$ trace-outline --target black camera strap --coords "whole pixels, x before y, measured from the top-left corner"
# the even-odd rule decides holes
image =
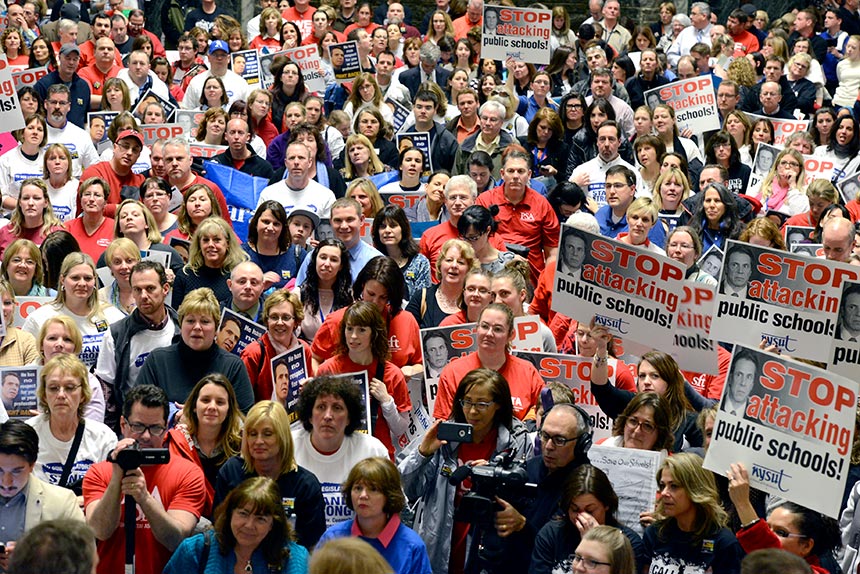
[[[380,405],[378,400],[371,395],[370,399],[371,411],[369,418],[371,425],[371,434],[373,435],[375,432]],[[379,359],[377,362],[377,366],[375,374],[375,378],[384,384],[384,377],[385,361]]]
[[[84,431],[84,423],[79,421],[71,447],[66,460],[63,466],[62,473],[59,480],[58,485],[62,487],[67,487],[68,482],[82,439]]]

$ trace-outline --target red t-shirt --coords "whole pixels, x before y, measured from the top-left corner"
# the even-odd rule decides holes
[[[93,64],[78,70],[78,75],[87,82],[93,95],[102,95],[104,86],[107,80],[117,76],[119,71],[123,69],[123,67],[114,63],[107,73],[103,73]]]
[[[715,375],[682,370],[685,379],[690,382],[697,392],[706,398],[718,400],[721,398],[722,391],[725,384],[731,359],[731,353],[717,344],[718,360],[718,366],[719,372]]]
[[[413,315],[403,310],[390,320],[386,314],[385,318],[388,323],[389,346],[391,353],[391,361],[396,367],[401,368],[406,365],[412,365],[424,363],[420,342],[419,327]],[[314,339],[311,349],[313,357],[321,363],[335,355],[340,337],[340,324],[347,308],[345,307],[329,314],[321,326]]]
[[[459,238],[459,232],[456,226],[449,221],[446,221],[427,229],[422,235],[420,242],[420,250],[428,259],[430,264],[432,281],[435,283],[439,282],[436,269],[436,262],[443,246],[447,240]],[[497,249],[501,251],[507,251],[503,242],[498,235],[490,235],[490,244]]]
[[[505,364],[498,371],[506,380],[510,388],[513,406],[513,413],[518,419],[523,420],[529,415],[533,415],[533,410],[539,404],[540,392],[544,385],[544,381],[531,363],[508,354]],[[433,413],[434,418],[446,420],[450,417],[454,398],[458,385],[465,375],[474,370],[483,366],[476,352],[451,361],[443,370],[439,379],[438,390]]]
[[[453,326],[465,324],[469,322],[464,311],[461,310],[456,313],[452,315],[449,315],[442,320],[439,325],[440,327],[449,326]]]
[[[492,205],[499,206],[499,214],[495,217],[498,224],[496,235],[506,243],[521,245],[530,248],[528,259],[531,270],[532,282],[536,283],[539,276],[545,265],[544,249],[558,247],[560,230],[558,218],[548,201],[534,190],[528,187],[522,201],[516,204],[511,203],[504,195],[504,186],[499,186],[479,195],[475,203],[488,208]]]
[[[73,235],[77,240],[80,247],[81,251],[91,256],[94,261],[98,261],[99,257],[106,249],[114,239],[114,232],[115,220],[111,218],[106,217],[100,226],[91,235],[87,233],[83,223],[83,219],[79,217],[69,221],[64,224],[67,231]]]
[[[552,295],[554,287],[555,269],[555,264],[548,261],[546,265],[540,274],[535,288],[534,295],[529,307],[529,313],[539,316],[547,325],[551,324],[556,312],[552,310]],[[556,333],[556,339],[558,342],[559,337]]]
[[[271,366],[271,361],[277,354],[270,341],[268,334],[264,334],[258,342],[248,345],[241,354],[241,358],[248,372],[256,402],[273,399],[274,391],[274,384]],[[299,343],[303,346],[306,365],[309,377],[313,377],[310,349],[307,343],[300,340]]]
[[[398,412],[408,412],[412,407],[407,385],[401,370],[390,361],[386,361],[384,366],[383,381],[389,394],[394,400]],[[376,376],[378,364],[376,359],[369,365],[360,365],[351,360],[347,354],[339,354],[325,361],[318,369],[316,375],[357,373],[363,371],[367,372],[369,381]],[[373,435],[386,446],[393,461],[394,447],[390,429],[380,406],[377,412],[376,426]]]
[[[113,168],[110,161],[103,161],[90,166],[83,171],[81,178],[82,182],[92,177],[100,177],[106,180],[110,186],[110,190],[104,210],[104,216],[111,218],[115,217],[116,209],[118,205],[122,202],[121,191],[123,187],[140,187],[145,179],[144,175],[135,173],[130,171],[127,175],[123,176],[118,175]],[[78,196],[77,205],[77,212],[81,214],[82,210],[80,196]]]
[[[89,40],[78,46],[80,51],[79,72],[84,68],[95,62],[95,46],[93,40]],[[118,49],[115,48],[115,55],[114,64],[121,69],[123,68],[122,56]]]
[[[166,511],[179,510],[188,512],[199,518],[205,505],[206,497],[205,479],[201,468],[182,458],[174,457],[168,464],[142,467],[147,486],[152,495],[160,500]],[[137,530],[135,552],[136,574],[160,574],[173,553],[156,540],[146,517],[138,505]],[[98,542],[99,565],[97,574],[115,574],[123,571],[125,558],[124,506],[120,512],[119,524],[109,539]],[[114,470],[112,462],[101,462],[93,465],[84,477],[83,490],[85,508],[104,496]]]

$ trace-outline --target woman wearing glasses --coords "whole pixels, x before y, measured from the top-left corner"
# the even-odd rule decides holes
[[[612,436],[601,444],[606,446],[658,451],[670,451],[674,441],[674,437],[670,423],[670,413],[666,400],[656,393],[652,392],[636,394],[621,414],[616,418],[612,431]]]
[[[564,513],[562,519],[549,521],[537,534],[530,569],[531,574],[549,574],[562,571],[569,572],[572,566],[574,572],[631,572],[635,562],[637,572],[643,572],[643,567],[647,562],[641,537],[633,530],[619,523],[615,515],[618,509],[618,498],[608,477],[602,470],[589,464],[583,464],[574,469],[564,487],[559,505]],[[596,535],[601,539],[606,538],[605,530],[610,528],[620,536],[614,540],[613,547],[628,546],[629,558],[610,557],[611,552],[590,544],[583,545],[586,540],[594,540]],[[624,564],[624,569],[606,568],[606,566]]]
[[[510,451],[514,460],[523,457],[528,447],[526,428],[514,417],[509,382],[498,372],[485,368],[479,368],[471,371],[462,378],[452,399],[453,405],[450,421],[470,424],[473,428],[472,443],[449,443],[438,438],[439,418],[430,426],[417,449],[413,450],[399,465],[405,492],[410,500],[422,499],[424,510],[416,521],[415,528],[426,543],[432,571],[438,574],[446,574],[450,571],[463,571],[466,561],[470,524],[453,520],[461,499],[457,494],[458,486],[450,483],[447,475],[441,472],[443,468],[453,469],[473,461],[487,461],[503,451]],[[478,549],[468,553],[473,556]],[[439,534],[451,532],[450,536]]]
[[[742,527],[737,533],[737,539],[744,551],[748,553],[765,548],[779,548],[803,558],[816,574],[826,574],[830,572],[822,563],[822,559],[830,565],[835,565],[832,552],[839,549],[843,543],[838,523],[833,519],[814,511],[791,502],[783,502],[771,510],[767,517],[766,521],[759,518],[750,500],[750,488],[748,471],[742,463],[734,463],[727,475],[729,482],[729,494],[737,512]],[[843,561],[844,572],[856,572],[858,563],[855,553],[847,562]],[[849,514],[847,523],[851,524],[851,535],[847,540],[855,540],[853,523]]]
[[[159,177],[150,177],[145,180],[141,186],[140,191],[141,199],[143,203],[151,212],[156,224],[157,231],[163,235],[166,235],[178,227],[178,217],[170,211],[168,207],[171,196],[171,190],[169,184],[163,179]],[[163,162],[163,156],[159,155],[161,161]],[[156,147],[155,143],[152,147]]]
[[[63,353],[54,356],[46,362],[41,372],[36,392],[41,413],[26,422],[34,428],[39,436],[39,452],[34,470],[37,477],[50,484],[57,484],[81,494],[80,484],[89,467],[96,462],[104,461],[117,443],[116,434],[104,424],[84,417],[84,411],[92,396],[87,367],[75,356]],[[75,442],[79,442],[76,452],[69,458]]]
[[[579,574],[586,572],[596,572],[610,574],[629,574],[637,572],[633,551],[629,540],[622,531],[610,526],[597,526],[588,532],[583,538],[572,558],[573,572]]]
[[[805,173],[803,156],[798,152],[792,149],[784,149],[777,156],[775,161],[758,190],[750,190],[750,195],[759,201],[762,205],[762,214],[771,211],[778,211],[789,216],[793,216],[809,210],[809,200],[804,191],[805,187]]]

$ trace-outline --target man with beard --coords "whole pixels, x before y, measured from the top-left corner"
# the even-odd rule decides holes
[[[110,190],[104,212],[106,217],[114,218],[117,206],[127,197],[136,197],[129,188],[139,188],[144,180],[144,175],[133,173],[132,168],[137,161],[143,148],[143,137],[138,131],[128,129],[119,133],[114,144],[113,156],[110,160],[94,164],[83,171],[82,182],[91,177],[101,177],[110,184]],[[78,211],[81,212],[80,197],[78,203]]]
[[[78,76],[77,71],[80,60],[80,49],[75,43],[70,42],[62,45],[57,58],[57,69],[43,77],[35,84],[34,88],[43,100],[47,99],[49,88],[54,85],[59,84],[66,86],[69,91],[68,105],[64,107],[63,124],[67,118],[75,125],[83,129],[86,123],[87,113],[91,107],[90,88],[86,81]],[[89,135],[85,138],[89,141]]]
[[[72,94],[67,86],[61,81],[50,86],[46,91],[45,103],[47,128],[47,144],[60,143],[68,149],[72,159],[71,169],[73,177],[80,178],[82,170],[99,161],[99,157],[88,133],[78,125],[68,119],[71,104]],[[87,83],[75,75],[83,84],[89,90]],[[89,101],[89,91],[86,99]]]

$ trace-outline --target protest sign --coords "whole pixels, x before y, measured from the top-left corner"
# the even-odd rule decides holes
[[[164,124],[141,124],[140,131],[144,139],[144,145],[151,146],[157,139],[167,139],[182,136],[184,132],[183,127],[176,123]]]
[[[727,244],[719,282],[716,313],[710,332],[716,340],[756,346],[763,340],[785,352],[808,359],[826,362],[829,358],[830,340],[835,332],[842,281],[860,279],[860,269],[847,264],[804,256],[730,240]]]
[[[189,141],[191,157],[198,157],[208,159],[213,157],[227,150],[229,148],[224,145],[212,145],[197,141]]]
[[[190,241],[188,240],[177,237],[171,237],[169,240],[169,246],[176,250],[182,257],[185,263],[187,263],[189,254],[190,246]]]
[[[287,411],[291,425],[298,420],[298,401],[301,385],[308,379],[306,359],[303,345],[297,347],[271,359],[271,370],[273,381],[273,395],[272,400],[280,402]]]
[[[305,86],[309,92],[317,92],[324,93],[326,89],[325,75],[318,47],[315,43],[290,49],[282,52],[286,57],[298,65],[301,70]]]
[[[410,110],[389,95],[387,95],[383,103],[390,104],[393,108],[393,127],[395,132],[399,131],[410,114]]]
[[[260,82],[260,77],[259,54],[256,49],[250,49],[230,53],[231,65],[231,70],[235,73],[243,78],[251,88],[257,87]]]
[[[481,54],[483,58],[505,61],[510,57],[518,61],[541,65],[550,64],[550,42],[552,18],[552,10],[494,6],[484,4]]]
[[[200,110],[187,110],[177,109],[174,113],[173,122],[180,125],[191,143],[195,143],[191,140],[196,137],[197,129],[201,122],[204,116],[204,111]]]
[[[652,110],[661,103],[669,106],[675,111],[675,120],[680,131],[688,128],[694,132],[699,133],[720,129],[720,121],[716,101],[715,89],[712,75],[705,75],[683,80],[679,80],[645,92],[646,102]]]
[[[332,375],[327,375],[333,378],[347,381],[356,385],[361,393],[361,399],[364,406],[364,412],[357,428],[357,432],[361,432],[367,434],[371,434],[371,426],[369,416],[371,412],[368,374],[365,370],[357,373],[351,373]]]
[[[273,61],[276,56],[285,54],[282,50],[278,52],[268,53],[260,53],[259,58],[259,73],[261,82],[264,89],[269,89],[274,82],[274,78],[271,72],[271,66]]]
[[[514,355],[533,364],[545,382],[557,382],[565,385],[571,389],[576,403],[584,409],[589,416],[594,442],[611,437],[613,422],[599,407],[591,391],[591,380],[592,358],[573,355],[544,353],[523,351],[516,351]],[[609,384],[615,386],[618,372],[618,361],[614,358],[609,358],[607,363]]]
[[[0,125],[3,131],[9,132],[17,130],[25,127],[23,112],[21,108],[14,82],[12,78],[12,70],[9,65],[5,54],[0,53]]]
[[[785,227],[785,238],[786,245],[790,246],[796,244],[806,244],[811,243],[811,235],[814,231],[814,227],[806,226],[795,226],[791,225]]]
[[[24,322],[31,313],[45,304],[48,304],[54,300],[54,297],[22,296],[24,297],[16,297],[16,304],[13,317],[13,325],[21,329]]]
[[[393,441],[397,457],[406,450],[409,445],[422,439],[426,431],[432,423],[432,418],[424,405],[423,396],[423,382],[424,378],[422,373],[417,373],[410,377],[407,381],[412,408],[408,413],[408,419],[407,430]]]
[[[414,212],[424,193],[421,189],[414,191],[404,191],[399,188],[399,183],[393,184],[399,189],[396,191],[386,191],[384,186],[378,190],[385,205],[395,205],[401,208],[408,213],[411,209]]]
[[[774,127],[774,138],[773,145],[783,148],[788,138],[795,133],[808,131],[809,120],[781,119],[749,113],[746,113],[752,125],[759,119],[765,119],[771,122]]]
[[[150,103],[157,103],[161,106],[163,113],[164,121],[169,122],[174,119],[173,116],[178,107],[167,99],[160,96],[151,88],[140,96],[135,107],[134,114],[138,119],[143,119],[146,108]]]
[[[41,67],[27,69],[11,73],[16,91],[23,87],[34,86],[38,81],[40,79],[49,73],[46,65]]]
[[[28,366],[24,367],[5,367],[0,372],[0,381],[2,381],[2,401],[8,416],[12,418],[25,419],[31,418],[38,407],[37,389],[39,381],[40,366]]]
[[[838,322],[832,344],[828,369],[856,381],[860,367],[860,282],[846,281],[843,285],[839,307]]]
[[[715,243],[701,256],[697,262],[697,264],[702,271],[710,275],[716,279],[720,276],[720,272],[724,253]]]
[[[700,282],[683,281],[683,296],[679,306],[677,329],[674,334],[674,342],[670,352],[681,369],[698,373],[718,374],[717,342],[709,335],[716,302],[715,287]]]
[[[554,285],[552,304],[554,310],[574,319],[588,323],[593,316],[597,324],[605,326],[611,334],[655,348],[671,349],[686,269],[679,263],[640,247],[631,246],[618,241],[564,225],[562,231],[561,245]]]
[[[251,343],[257,340],[268,331],[265,327],[230,309],[223,308],[215,343],[224,350],[237,356],[241,356],[242,351]]]
[[[433,171],[431,155],[431,141],[429,132],[402,132],[395,135],[398,152],[401,153],[406,149],[416,148],[420,150],[424,153],[425,163],[424,170],[421,175],[427,178]]]
[[[620,523],[628,525],[641,536],[644,532],[644,528],[640,521],[640,513],[645,512],[654,512],[658,487],[656,475],[666,456],[666,451],[655,451],[595,445],[589,449],[589,458],[592,465],[604,471],[609,479],[618,498],[618,509],[615,517]]]
[[[783,149],[783,145],[774,145],[759,143],[753,161],[752,171],[747,189],[747,195],[757,195],[762,182],[773,167],[777,157]],[[835,164],[829,159],[814,155],[802,155],[804,166],[804,186],[808,186],[814,179],[822,179],[831,180],[836,170]]]
[[[350,82],[355,79],[362,70],[358,52],[358,44],[355,40],[349,42],[332,44],[328,45],[329,55],[336,81],[340,83]]]
[[[476,349],[475,330],[475,322],[463,325],[429,328],[420,330],[421,341],[425,363],[425,388],[427,409],[432,414],[438,390],[438,382],[442,371],[447,364],[457,358],[467,355]]]
[[[813,258],[824,257],[823,246],[822,244],[806,243],[804,244],[794,244],[790,245],[788,251],[791,253]]]
[[[774,354],[736,345],[722,397],[704,467],[724,477],[732,463],[741,462],[748,468],[752,487],[837,518],[848,473],[854,433],[858,383],[830,372]]]
[[[860,197],[860,172],[858,172],[843,179],[836,185],[839,191],[843,201],[846,204],[856,200]]]

